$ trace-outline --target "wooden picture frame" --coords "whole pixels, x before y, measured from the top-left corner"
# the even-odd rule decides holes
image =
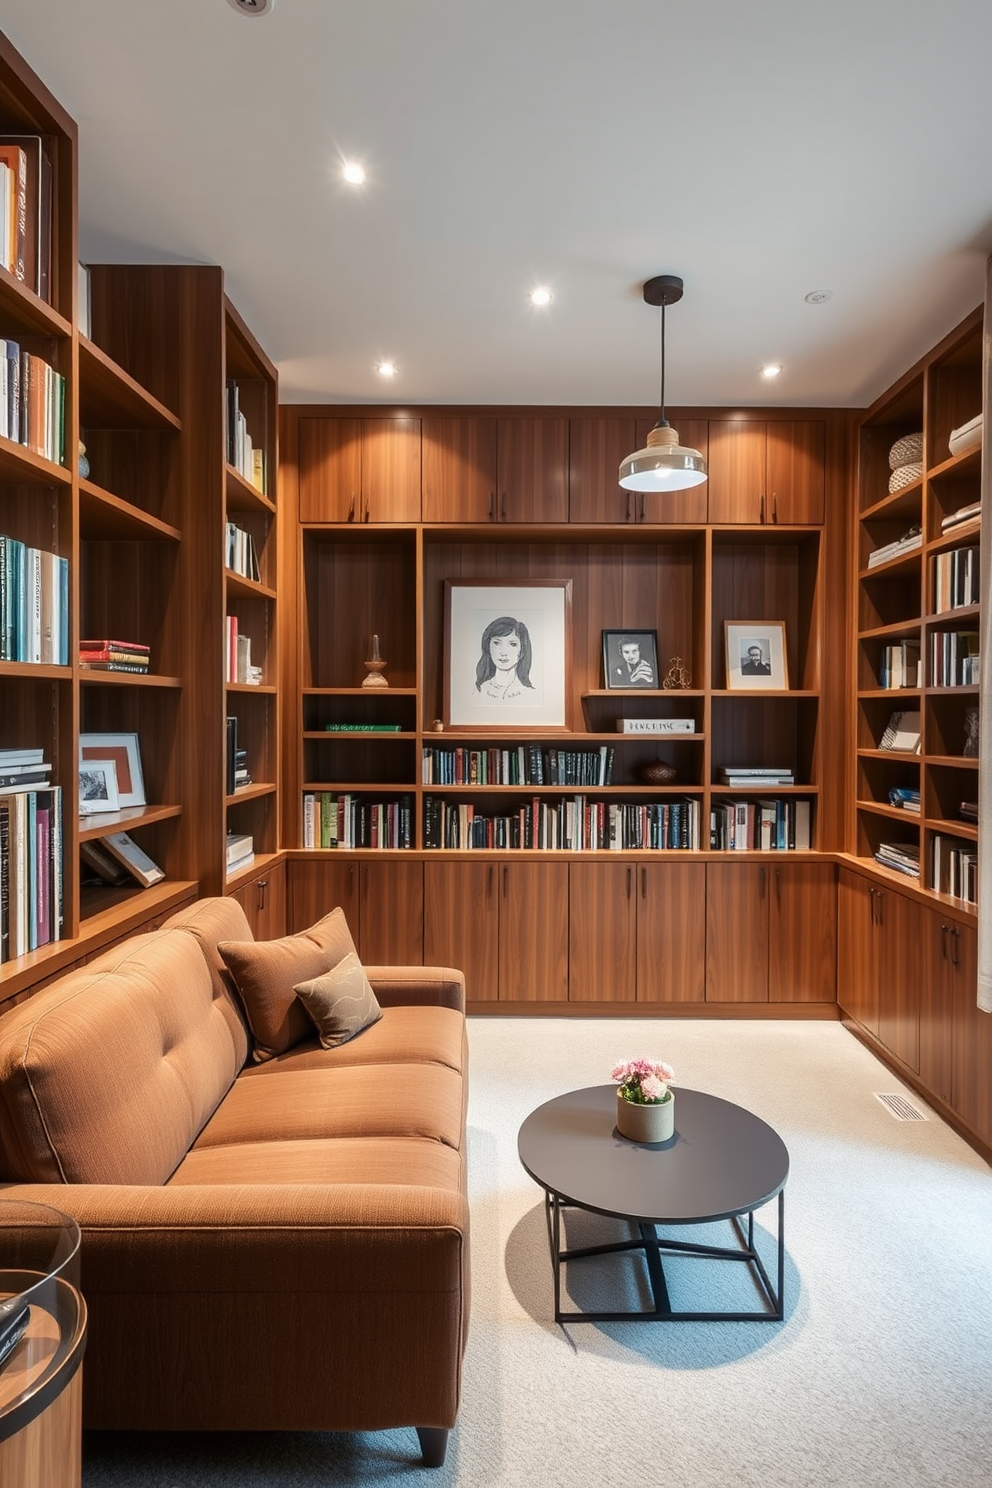
[[[86,763],[97,760],[113,760],[115,764],[120,808],[145,805],[146,799],[142,770],[138,734],[134,733],[81,733],[79,737],[79,759],[80,769]]]
[[[503,731],[521,729],[566,729],[569,725],[569,682],[571,658],[571,581],[481,581],[465,582],[446,580],[444,602],[443,720],[446,726]]]
[[[780,620],[725,621],[726,683],[728,690],[787,690],[789,686],[786,647],[785,622]]]
[[[118,811],[120,806],[115,759],[89,758],[80,763],[78,775],[78,808],[80,816]]]
[[[658,639],[656,630],[622,630],[602,630],[604,687],[611,690],[658,690],[660,686],[658,662]]]

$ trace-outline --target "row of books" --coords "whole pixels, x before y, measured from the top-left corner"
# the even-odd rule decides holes
[[[144,674],[148,674],[150,662],[150,648],[142,643],[118,639],[101,638],[81,640],[79,644],[79,664],[84,669]]]
[[[62,464],[65,448],[65,379],[39,356],[22,350],[17,341],[0,339],[0,434],[54,463]]]
[[[61,787],[53,786],[42,789],[15,787],[0,792],[0,962],[10,961],[60,938],[64,917],[62,861],[62,818]]]
[[[979,632],[975,631],[933,631],[930,638],[930,683],[936,687],[963,686],[978,684],[979,679]]]
[[[936,555],[934,559],[934,609],[937,614],[956,608],[977,604],[980,600],[979,557],[980,550],[975,546],[969,546]]]
[[[238,790],[252,783],[248,761],[247,751],[238,745],[238,720],[236,716],[228,716],[226,720],[226,795],[231,796]]]
[[[917,845],[905,843],[891,843],[881,842],[874,855],[875,860],[882,866],[909,876],[919,878],[920,872],[919,849]]]
[[[890,690],[905,688],[918,688],[921,682],[920,669],[920,647],[918,642],[901,641],[885,645],[881,649],[878,681],[880,688]]]
[[[960,899],[971,905],[977,905],[977,847],[972,844],[962,844],[959,840],[938,834],[933,837],[931,861],[931,888],[937,892]]]
[[[225,664],[224,679],[227,684],[238,683],[253,685],[260,685],[262,680],[262,670],[251,663],[251,637],[239,631],[238,618],[234,615],[226,615],[225,620],[226,627],[225,638]]]
[[[37,549],[7,535],[0,535],[0,660],[57,665],[69,665],[69,577],[68,560],[48,551]]]
[[[746,767],[729,765],[718,767],[718,783],[736,788],[750,790],[759,790],[769,786],[782,785],[791,785],[795,783],[793,771],[787,767]]]
[[[714,802],[711,808],[710,831],[710,847],[716,850],[744,851],[809,850],[811,843],[811,801],[800,798],[789,797],[763,800],[730,800]]]
[[[914,526],[898,539],[883,545],[873,550],[868,556],[867,565],[869,569],[873,568],[911,551],[920,548],[922,544],[922,534],[919,526]]]
[[[227,461],[263,495],[266,491],[266,478],[265,453],[263,449],[254,447],[248,431],[246,419],[239,406],[240,392],[237,380],[228,380],[226,386]]]
[[[260,573],[253,535],[232,522],[227,522],[225,527],[226,537],[226,545],[225,560],[227,568],[244,577],[260,583]]]
[[[315,849],[412,849],[414,831],[412,798],[407,794],[391,800],[376,799],[347,792],[318,791],[303,793],[303,847]]]
[[[590,851],[605,850],[688,850],[700,847],[700,800],[684,797],[656,803],[630,803],[590,801],[584,795],[552,801],[536,798],[511,811],[489,815],[476,810],[472,802],[457,803],[427,795],[424,800],[424,849],[472,850],[481,849]]]
[[[513,785],[602,786],[613,784],[614,749],[607,746],[592,750],[542,749],[537,743],[514,747],[475,749],[458,747],[451,749],[423,748],[422,783],[429,785]]]
[[[50,301],[51,278],[52,169],[48,142],[43,136],[35,134],[8,134],[0,137],[0,265],[45,301]]]

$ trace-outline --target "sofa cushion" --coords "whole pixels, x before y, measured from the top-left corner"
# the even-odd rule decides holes
[[[165,921],[162,928],[181,928],[194,937],[199,945],[210,973],[214,999],[218,1009],[226,1019],[231,1029],[232,1038],[240,1049],[240,1062],[243,1066],[248,1058],[250,1040],[242,1006],[233,977],[217,951],[218,941],[251,941],[254,936],[241,904],[233,897],[206,897],[185,907]]]
[[[357,954],[342,910],[338,907],[306,931],[271,941],[222,940],[216,949],[234,978],[255,1043],[253,1055],[256,1062],[263,1062],[312,1036],[312,1023],[294,990],[295,986],[330,971],[349,953]]]
[[[259,1142],[194,1149],[169,1181],[174,1185],[291,1184],[423,1185],[458,1192],[465,1178],[461,1155],[444,1143],[421,1138],[338,1138]]]
[[[459,1150],[462,1136],[463,1079],[446,1066],[423,1065],[343,1067],[329,1079],[326,1069],[287,1071],[266,1066],[263,1073],[240,1078],[199,1136],[196,1148],[280,1139],[289,1141],[355,1137],[416,1137],[440,1142]]]
[[[226,1016],[213,997],[209,972],[196,940],[177,929],[137,936],[33,996],[0,1020],[0,1142],[4,1178],[33,1182],[144,1185],[164,1183],[237,1077],[240,1053]]]
[[[322,1049],[315,1037],[261,1065],[248,1065],[241,1078],[260,1078],[277,1069],[294,1070],[375,1065],[439,1063],[461,1073],[467,1066],[464,1018],[452,1008],[401,1006],[384,1008],[382,1017],[362,1033],[362,1037],[330,1049]]]
[[[369,983],[357,954],[349,952],[330,972],[297,985],[294,989],[316,1027],[322,1048],[334,1048],[349,1041],[382,1018],[382,1010]]]

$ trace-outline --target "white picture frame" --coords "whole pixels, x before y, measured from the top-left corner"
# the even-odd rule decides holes
[[[78,775],[78,809],[80,815],[101,814],[119,810],[119,796],[115,761],[111,759],[92,758],[80,763]]]
[[[79,764],[81,769],[85,763],[97,760],[113,760],[116,767],[118,797],[120,808],[146,805],[146,798],[142,770],[138,734],[134,733],[81,733],[79,737]]]
[[[789,690],[786,652],[785,621],[725,621],[726,683],[728,690]]]
[[[570,648],[571,582],[445,581],[444,637],[444,725],[499,730],[568,728],[568,685]]]

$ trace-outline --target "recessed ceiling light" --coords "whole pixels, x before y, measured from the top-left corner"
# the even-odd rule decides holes
[[[366,174],[364,169],[358,162],[352,161],[347,161],[343,164],[342,171],[342,176],[349,184],[358,185],[364,184],[366,180]]]
[[[816,305],[829,301],[833,297],[833,292],[829,290],[814,290],[805,295],[805,303]]]
[[[541,307],[548,305],[552,299],[552,293],[548,287],[540,286],[532,290],[530,296],[531,303],[536,306]]]
[[[385,378],[391,378],[395,376],[397,372],[396,364],[389,360],[384,360],[378,364],[376,369],[379,375]]]
[[[761,369],[761,376],[766,379],[771,380],[775,378],[782,372],[782,365],[773,363],[764,365]]]
[[[243,15],[256,17],[271,13],[276,0],[228,0],[229,5]]]

